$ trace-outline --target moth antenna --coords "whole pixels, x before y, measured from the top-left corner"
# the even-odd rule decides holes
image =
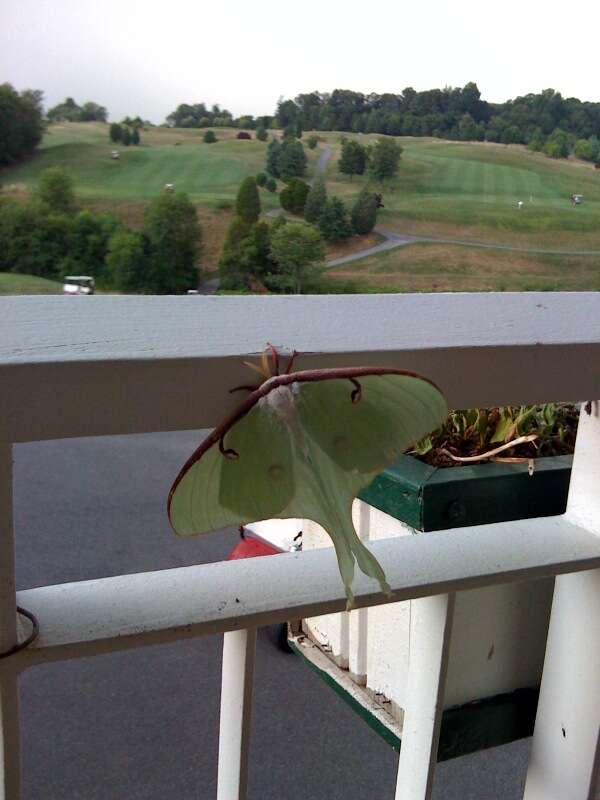
[[[224,437],[222,436],[219,440],[219,450],[222,455],[226,458],[230,460],[235,460],[239,459],[239,453],[233,449],[229,448],[225,448],[224,443]]]
[[[255,391],[259,388],[258,386],[242,385],[233,388],[229,390],[229,393],[233,393],[238,391],[245,390],[251,392]]]
[[[268,363],[265,368],[264,353],[261,358],[262,366],[257,365],[247,361],[242,362],[243,364],[259,374],[266,380],[270,377],[270,373],[268,369]]]
[[[269,344],[268,343],[268,347],[270,351],[273,364],[271,374],[276,375],[280,375],[279,368],[279,357],[278,353],[276,349],[273,345]]]
[[[290,374],[294,361],[296,358],[298,354],[296,350],[293,350],[289,359],[285,372],[285,374]]]
[[[361,398],[362,394],[362,389],[361,385],[358,380],[352,378],[348,378],[355,387],[351,394],[351,400],[354,405],[359,402]]]

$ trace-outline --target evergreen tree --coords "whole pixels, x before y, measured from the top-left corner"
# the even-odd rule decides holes
[[[121,139],[124,146],[129,146],[131,143],[131,135],[130,131],[128,127],[123,127],[122,130],[122,139]]]
[[[265,187],[265,186],[267,182],[268,178],[265,172],[259,172],[256,176],[256,182],[257,186],[261,187]]]
[[[268,137],[268,134],[265,128],[261,126],[256,129],[256,139],[260,141],[267,141]]]
[[[131,138],[131,143],[134,145],[139,145],[140,141],[140,136],[139,131],[137,127],[134,127],[132,131]]]
[[[265,188],[270,192],[273,193],[277,191],[277,184],[274,178],[270,177],[271,178],[268,178],[265,184]]]
[[[149,262],[144,287],[145,292],[151,294],[167,294],[184,292],[188,289],[196,288],[198,281],[197,262],[200,250],[201,231],[196,216],[196,209],[185,193],[162,193],[150,203],[146,210],[142,232],[148,241]]]
[[[110,126],[109,133],[110,138],[112,142],[117,143],[121,141],[122,137],[122,130],[121,126],[117,123],[113,122]]]
[[[291,140],[287,140],[282,144],[279,159],[279,172],[282,180],[286,181],[293,177],[302,177],[305,173],[307,164],[307,160],[303,145],[300,141],[295,139]]]
[[[267,147],[266,170],[267,173],[275,178],[280,178],[280,159],[282,147],[281,143],[277,139],[273,138]]]
[[[307,146],[312,150],[316,148],[318,143],[318,138],[316,135],[312,135],[308,138],[307,142]]]
[[[333,197],[325,202],[318,223],[319,230],[326,241],[333,241],[348,238],[352,235],[352,227],[348,218],[347,210],[343,201],[337,197]]]
[[[360,235],[368,234],[372,231],[376,223],[378,203],[375,194],[363,188],[359,194],[352,208],[351,215],[351,221],[354,232]]]
[[[236,209],[237,215],[247,223],[253,223],[257,221],[260,215],[261,209],[260,199],[255,178],[249,176],[244,179],[239,188],[236,200]]]
[[[307,196],[304,211],[304,216],[307,221],[313,224],[317,223],[327,199],[327,194],[325,184],[321,178],[317,178],[314,182]]]
[[[203,142],[206,143],[214,143],[218,140],[215,134],[212,130],[206,130],[203,136]]]
[[[280,193],[280,202],[282,207],[287,211],[294,214],[302,214],[304,210],[305,205],[309,191],[309,187],[305,182],[298,178],[292,178],[284,189]]]
[[[397,174],[401,155],[403,149],[393,138],[379,138],[370,151],[370,173],[377,179],[382,181],[388,178],[394,177]]]
[[[352,176],[356,174],[362,175],[365,171],[367,163],[367,149],[355,140],[350,140],[345,137],[342,141],[341,154],[338,164],[338,168],[341,173]]]

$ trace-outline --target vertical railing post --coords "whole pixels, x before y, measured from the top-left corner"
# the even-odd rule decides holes
[[[15,559],[12,510],[12,448],[10,444],[0,443],[0,654],[10,650],[17,642],[16,590],[15,583]],[[11,658],[0,659],[0,800],[17,800],[20,796],[20,743],[19,720],[18,673],[12,669]]]
[[[455,598],[454,594],[427,597],[413,602],[413,620],[414,636],[411,632],[407,696],[402,735],[395,800],[429,800],[432,792],[443,706]]]
[[[247,794],[252,694],[256,639],[256,629],[252,628],[224,633],[219,745],[217,800],[245,800]]]
[[[597,800],[600,796],[600,569],[557,576],[555,586],[533,742],[525,789],[524,800]],[[594,402],[590,414],[581,411],[566,514],[570,521],[600,535],[600,402]]]

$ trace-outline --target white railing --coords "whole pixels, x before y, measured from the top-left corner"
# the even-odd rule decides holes
[[[246,794],[248,742],[256,626],[339,611],[345,607],[345,596],[331,549],[264,559],[212,564],[31,589],[15,594],[12,510],[11,443],[41,439],[210,427],[236,402],[227,389],[246,381],[244,361],[263,351],[267,342],[302,353],[301,368],[354,364],[392,365],[414,370],[437,381],[452,407],[600,398],[600,294],[512,294],[317,297],[63,298],[15,298],[0,300],[0,449],[0,654],[8,651],[29,634],[31,624],[16,615],[17,604],[36,614],[41,629],[35,642],[0,661],[0,799],[16,800],[20,797],[18,674],[30,665],[225,631],[218,793],[219,800],[242,799]],[[525,793],[526,800],[590,800],[598,788],[600,733],[600,410],[594,402],[591,415],[582,414],[568,510],[565,516],[492,525],[373,542],[370,546],[384,568],[395,600],[420,598],[418,631],[409,675],[410,701],[406,710],[396,799],[430,798],[442,707],[455,592],[465,589],[558,574],[532,754]],[[360,573],[354,587],[358,607],[390,602]]]

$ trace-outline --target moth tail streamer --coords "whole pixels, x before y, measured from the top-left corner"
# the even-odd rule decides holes
[[[382,592],[389,598],[392,594],[391,588],[388,583],[383,569],[377,560],[357,535],[351,516],[341,525],[337,527],[341,535],[334,540],[340,573],[344,584],[347,598],[346,611],[354,610],[355,604],[352,589],[355,562],[364,574],[374,579],[378,582]],[[329,530],[335,530],[334,525]]]

